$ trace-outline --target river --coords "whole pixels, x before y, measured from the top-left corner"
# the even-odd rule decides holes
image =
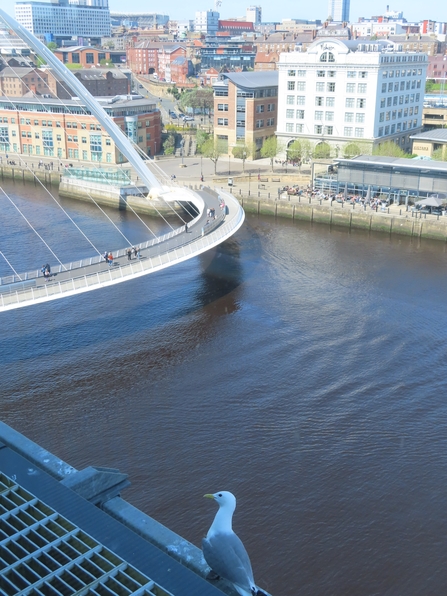
[[[212,521],[216,507],[203,494],[230,489],[239,500],[233,524],[250,553],[257,583],[275,596],[442,595],[447,587],[446,545],[447,405],[445,382],[447,331],[446,245],[440,243],[249,215],[238,234],[216,250],[164,271],[112,287],[0,315],[0,404],[2,420],[79,469],[91,464],[118,468],[129,474],[132,485],[122,496],[198,546]],[[4,181],[2,185],[64,261],[94,253],[42,188]],[[39,267],[51,257],[9,202],[2,196],[0,250],[21,270]],[[127,245],[96,207],[63,199],[64,207],[102,251]],[[133,243],[147,238],[146,228],[129,213],[106,210]],[[159,221],[143,218],[152,228],[163,229]],[[0,275],[11,273],[3,260]]]

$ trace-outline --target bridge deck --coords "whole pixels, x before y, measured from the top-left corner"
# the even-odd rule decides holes
[[[159,240],[150,241],[139,245],[141,249],[141,259],[128,260],[126,252],[128,247],[112,252],[114,259],[113,266],[108,265],[102,257],[96,257],[67,265],[56,272],[52,271],[51,279],[47,282],[40,271],[28,273],[15,278],[13,284],[4,279],[0,287],[0,312],[6,310],[59,298],[111,285],[154,272],[196,256],[229,238],[243,223],[245,214],[235,198],[223,191],[216,192],[208,189],[197,192],[205,202],[205,209],[187,230],[182,226]],[[215,209],[216,217],[211,220],[207,215],[208,209]],[[23,281],[34,280],[35,284],[28,288]],[[226,207],[222,210],[220,206],[222,199]]]

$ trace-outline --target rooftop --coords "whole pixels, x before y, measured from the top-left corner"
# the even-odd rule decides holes
[[[379,170],[383,168],[404,169],[409,170],[411,169],[420,171],[424,173],[437,172],[447,174],[447,162],[435,161],[423,161],[416,159],[399,158],[391,157],[366,155],[362,155],[351,159],[337,159],[336,161],[340,164],[348,167],[353,165],[356,166],[369,165]]]
[[[223,81],[226,79],[230,80],[234,84],[239,87],[243,87],[249,89],[253,89],[278,86],[278,71],[259,71],[257,72],[224,73],[221,76]]]
[[[411,136],[409,137],[413,140],[420,140],[433,141],[438,142],[447,143],[447,129],[439,128],[440,129],[435,129]]]

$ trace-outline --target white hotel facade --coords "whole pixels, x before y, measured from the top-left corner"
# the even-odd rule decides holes
[[[367,43],[359,41],[343,41],[336,38],[315,41],[306,52],[282,53],[278,65],[279,73],[277,138],[285,146],[298,139],[308,139],[315,145],[321,145],[322,153],[329,152],[334,157],[357,152],[355,143],[361,152],[371,151],[372,147],[389,140],[394,141],[407,151],[411,148],[410,136],[422,130],[422,114],[428,57],[422,52],[402,52],[400,47],[386,40]]]

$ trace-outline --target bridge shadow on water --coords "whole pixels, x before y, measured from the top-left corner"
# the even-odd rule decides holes
[[[209,331],[210,319],[233,313],[238,310],[237,289],[243,281],[243,269],[240,258],[240,246],[236,239],[231,239],[193,260],[156,274],[93,292],[3,313],[3,332],[0,337],[0,350],[3,366],[8,366],[29,360],[34,360],[91,348],[104,343],[111,345],[118,341],[126,342],[128,337],[136,337],[135,341],[146,343],[149,333],[152,348],[156,348],[158,341],[166,346],[169,342],[169,337],[163,338],[163,334],[168,335],[173,325],[195,326],[194,336],[201,336],[200,325]]]

